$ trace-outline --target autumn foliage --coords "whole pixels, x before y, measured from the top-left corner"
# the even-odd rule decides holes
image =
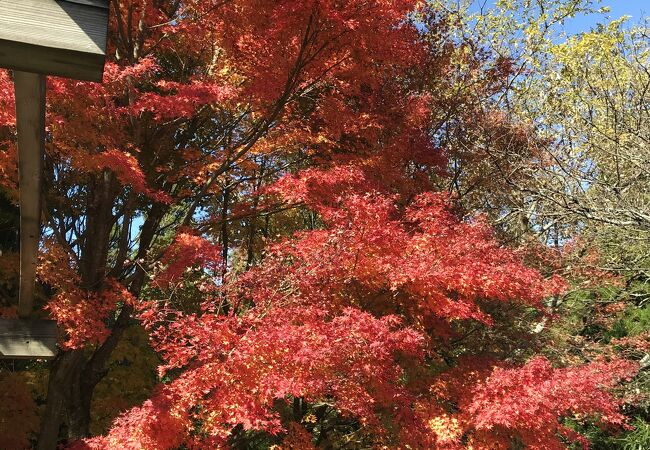
[[[160,357],[159,385],[146,402],[119,413],[106,435],[91,437],[85,420],[71,420],[67,442],[72,449],[224,449],[260,436],[279,449],[346,448],[344,442],[366,448],[508,449],[516,442],[533,449],[565,448],[569,442],[587,440],[562,422],[569,417],[614,429],[626,424],[612,389],[635,374],[639,365],[616,357],[568,367],[545,358],[529,317],[545,318],[545,301],[567,290],[565,279],[525,265],[521,253],[499,241],[486,216],[470,212],[439,184],[450,177],[449,161],[481,159],[437,139],[433,123],[442,106],[450,110],[449,130],[468,128],[478,140],[499,136],[526,141],[522,128],[495,111],[483,111],[474,129],[471,115],[480,111],[471,94],[453,96],[445,83],[453,74],[454,42],[425,40],[412,18],[429,16],[427,26],[444,28],[444,20],[434,21],[420,2],[392,0],[333,0],[151,1],[111,1],[111,55],[102,84],[49,79],[46,213],[39,279],[46,289],[43,309],[64,331],[61,362],[52,367],[51,380],[70,379],[71,388],[52,385],[42,421],[55,424],[38,439],[58,441],[64,408],[90,410],[93,389],[106,374],[109,358],[126,327],[138,322],[148,331],[151,345]],[[0,142],[0,182],[10,195],[16,195],[15,146],[10,138]],[[10,76],[0,72],[0,127],[12,130]],[[488,96],[512,68],[502,61],[477,82]],[[491,181],[477,174],[476,184]]]
[[[310,403],[326,402],[343,417],[354,418],[375,444],[449,448],[466,448],[462,442],[468,440],[474,448],[506,448],[514,438],[534,448],[562,448],[560,434],[573,441],[581,437],[558,424],[558,418],[576,414],[600,420],[605,425],[621,425],[624,421],[617,408],[617,400],[602,390],[636,373],[634,362],[596,363],[578,368],[554,369],[546,359],[539,357],[520,368],[485,356],[463,357],[454,367],[438,374],[424,374],[416,368],[429,363],[454,334],[453,322],[471,320],[491,324],[493,319],[480,308],[482,304],[514,302],[541,308],[541,300],[564,287],[558,280],[544,280],[537,271],[524,267],[511,252],[497,245],[488,228],[479,220],[460,222],[450,211],[451,202],[439,194],[422,194],[400,213],[393,202],[376,193],[361,195],[349,193],[336,209],[329,203],[321,211],[326,228],[299,234],[274,246],[262,264],[223,287],[223,295],[202,305],[203,313],[187,315],[163,305],[147,305],[140,316],[151,332],[155,347],[167,362],[160,370],[183,369],[183,374],[160,390],[149,403],[122,416],[108,436],[89,441],[90,448],[173,448],[181,442],[199,448],[224,447],[236,427],[276,434],[289,430],[278,412],[278,403],[294,397]],[[230,314],[222,314],[224,302],[233,306]],[[179,430],[173,436],[156,430]]]

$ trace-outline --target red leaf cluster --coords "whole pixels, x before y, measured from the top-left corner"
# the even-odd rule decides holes
[[[222,263],[221,254],[221,248],[202,237],[189,233],[183,232],[179,232],[176,236],[173,242],[166,250],[160,260],[160,262],[164,268],[157,273],[153,281],[156,286],[162,289],[167,289],[169,285],[178,281],[186,270],[195,267],[215,273],[218,271]]]
[[[357,309],[348,308],[333,317],[321,309],[313,307],[272,308],[254,311],[240,318],[220,319],[210,314],[199,317],[185,317],[180,328],[187,337],[178,350],[188,357],[171,361],[187,369],[146,405],[146,409],[162,404],[155,414],[142,418],[143,409],[132,410],[120,419],[106,439],[114,445],[127,448],[135,437],[141,448],[173,448],[178,442],[178,435],[170,440],[166,434],[155,433],[163,424],[178,419],[184,424],[183,442],[193,443],[199,448],[223,446],[233,428],[240,424],[247,430],[262,430],[275,434],[283,430],[273,402],[292,396],[309,400],[330,399],[343,414],[356,417],[365,425],[383,433],[377,412],[386,409],[408,415],[412,397],[398,382],[404,373],[395,363],[398,356],[418,359],[422,357],[422,337],[414,331],[400,327],[400,322],[394,315],[378,319]],[[192,420],[202,422],[198,436],[190,436]],[[160,403],[159,395],[172,396],[172,405]],[[159,348],[166,353],[170,348],[168,340]]]
[[[621,426],[626,419],[619,411],[619,401],[606,391],[615,386],[622,380],[628,379],[638,371],[638,364],[628,361],[596,362],[579,367],[553,368],[549,361],[542,357],[535,357],[522,367],[517,367],[491,359],[463,358],[456,367],[442,374],[431,386],[432,401],[421,405],[421,415],[433,432],[434,442],[442,448],[459,449],[467,448],[461,441],[463,435],[472,448],[484,449],[509,448],[510,442],[517,441],[532,449],[566,449],[562,438],[571,441],[579,441],[587,448],[587,442],[584,437],[561,424],[560,418],[574,417],[580,420],[590,419],[598,421],[603,426]],[[449,433],[451,422],[454,433]]]

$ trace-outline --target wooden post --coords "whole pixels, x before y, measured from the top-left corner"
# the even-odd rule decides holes
[[[18,313],[21,318],[27,318],[31,313],[33,304],[38,248],[40,236],[41,194],[45,131],[45,76],[37,74],[15,71],[14,75],[18,145],[20,212],[20,271],[19,304]]]

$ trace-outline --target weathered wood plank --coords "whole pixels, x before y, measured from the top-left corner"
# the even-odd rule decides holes
[[[0,66],[16,70],[61,76],[84,80],[101,81],[105,56],[108,21],[108,4],[100,0],[0,0]],[[92,6],[95,2],[106,7]]]
[[[55,357],[57,353],[57,343],[58,333],[56,322],[48,320],[0,319],[0,359],[49,359]]]
[[[40,238],[41,192],[43,166],[45,131],[45,76],[39,74],[15,71],[14,76],[18,142],[19,184],[20,218],[20,276],[18,313],[20,317],[28,317],[32,312],[37,261],[38,246]]]

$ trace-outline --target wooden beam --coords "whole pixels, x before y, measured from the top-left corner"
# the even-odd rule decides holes
[[[0,319],[0,359],[50,359],[55,357],[57,353],[57,343],[58,333],[56,322],[49,320]]]
[[[105,57],[108,22],[108,2],[104,0],[0,0],[0,67],[29,72],[54,75],[89,81],[101,81]]]
[[[31,313],[33,305],[38,247],[40,238],[41,192],[45,133],[45,75],[23,72],[14,72],[14,77],[18,142],[19,184],[20,208],[20,270],[19,303],[18,312],[20,317],[28,317]]]

